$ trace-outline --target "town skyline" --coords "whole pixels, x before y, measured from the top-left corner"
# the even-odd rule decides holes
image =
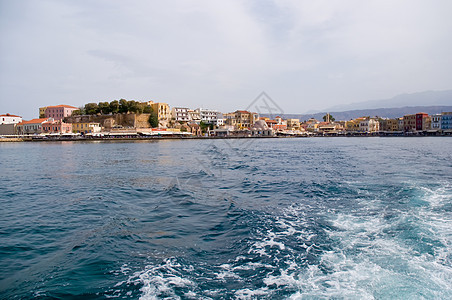
[[[0,31],[3,41],[0,47],[0,105],[3,111],[14,113],[22,111],[25,118],[31,117],[35,111],[24,111],[27,107],[49,105],[53,103],[70,103],[76,107],[88,102],[109,101],[118,97],[139,100],[159,100],[179,106],[212,107],[221,111],[229,111],[251,101],[264,89],[287,112],[302,113],[360,101],[389,98],[399,94],[430,90],[450,89],[452,62],[449,54],[452,48],[449,30],[452,26],[452,21],[447,12],[452,10],[452,2],[438,0],[426,2],[400,1],[396,3],[385,1],[343,1],[337,2],[232,0],[225,3],[212,3],[200,0],[166,2],[136,1],[126,5],[120,2],[95,0],[89,2],[44,0],[40,1],[10,1],[0,0]]]
[[[294,115],[285,115],[277,104],[263,91],[245,110],[241,109],[225,113],[214,109],[171,106],[167,103],[150,101],[140,102],[123,99],[108,102],[88,103],[79,108],[65,104],[38,107],[39,118],[25,120],[20,116],[7,113],[0,115],[0,135],[4,138],[23,139],[86,138],[85,133],[90,138],[138,138],[164,135],[168,137],[240,137],[313,136],[376,135],[441,135],[445,134],[450,135],[452,127],[452,106],[433,107],[433,113],[413,111],[407,114],[390,118],[384,115],[376,116],[363,115],[345,120],[341,118],[337,119],[329,113],[322,116],[323,122],[311,117],[307,120],[302,120]],[[439,111],[440,107],[448,111]]]

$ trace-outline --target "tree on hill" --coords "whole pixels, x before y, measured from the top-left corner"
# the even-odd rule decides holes
[[[152,113],[153,111],[151,107],[152,106],[149,106],[145,105],[143,109],[143,113]]]
[[[135,113],[139,114],[144,113],[152,113],[152,108],[144,103],[139,102],[134,100],[128,101],[124,99],[114,100],[109,103],[109,102],[90,103],[86,104],[83,108],[80,108],[80,112],[76,112],[75,115],[80,114],[78,115],[89,114],[89,115],[96,114],[108,114],[113,113],[111,114],[124,113]]]
[[[100,113],[103,114],[109,114],[111,111],[109,102],[99,102],[98,106],[99,106]]]
[[[110,107],[110,112],[114,114],[118,113],[119,111],[119,102],[118,100],[115,100],[111,101],[109,105]]]
[[[127,113],[129,110],[128,101],[124,99],[120,99],[119,102],[119,113]]]
[[[88,115],[92,115],[96,114],[100,112],[99,107],[97,103],[89,103],[85,105],[85,113]]]
[[[143,105],[137,101],[131,100],[132,101],[128,101],[128,111],[132,113],[142,113],[143,111]]]
[[[324,116],[323,117],[324,122],[331,122],[335,121],[335,118],[330,114],[328,113]]]

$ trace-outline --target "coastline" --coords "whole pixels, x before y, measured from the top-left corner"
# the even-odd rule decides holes
[[[315,138],[324,137],[328,138],[367,137],[414,137],[452,137],[452,134],[433,134],[399,133],[395,134],[387,133],[351,133],[347,134],[324,135],[296,136],[283,135],[273,136],[187,136],[183,137],[179,136],[154,136],[150,137],[148,136],[124,137],[122,136],[114,137],[50,137],[52,138],[39,136],[33,137],[4,137],[0,138],[0,142],[12,143],[19,142],[47,142],[70,141],[79,142],[100,141],[147,141],[170,140],[204,140],[237,139],[266,139],[309,138]]]

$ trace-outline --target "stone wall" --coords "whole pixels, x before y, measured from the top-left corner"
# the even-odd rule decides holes
[[[149,118],[151,114],[139,114],[137,115],[136,116],[136,128],[150,128],[149,119]]]
[[[100,123],[101,126],[108,130],[115,126],[119,125],[126,128],[150,128],[148,121],[150,114],[116,114],[114,115],[93,115],[73,116],[65,118],[65,122],[72,123],[89,122],[96,123]]]
[[[12,135],[16,134],[16,124],[0,124],[0,135]]]

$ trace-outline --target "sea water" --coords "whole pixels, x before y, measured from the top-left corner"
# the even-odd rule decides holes
[[[66,142],[0,143],[0,297],[5,299],[24,298],[61,298],[222,299],[452,299],[452,137],[413,137],[373,138],[346,138],[199,140],[166,140],[139,142]]]

